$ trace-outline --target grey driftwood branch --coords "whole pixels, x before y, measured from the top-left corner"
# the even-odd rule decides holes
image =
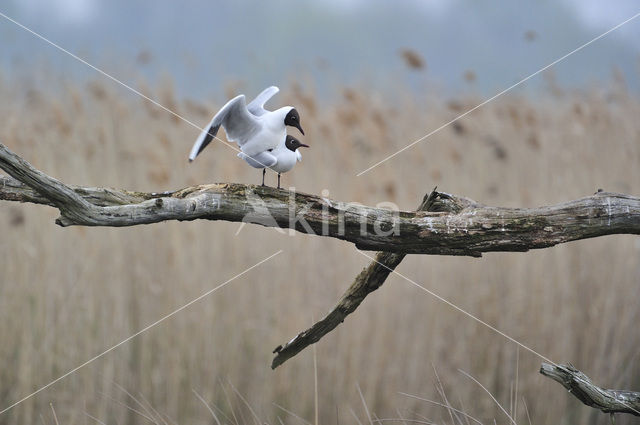
[[[0,167],[12,177],[0,177],[0,199],[51,205],[60,210],[60,216],[55,222],[62,226],[129,226],[173,220],[192,220],[201,219],[256,223],[265,226],[287,228],[304,233],[332,237],[352,242],[360,249],[402,253],[479,256],[484,252],[501,251],[523,251],[553,246],[560,243],[611,234],[640,234],[640,198],[614,193],[599,192],[591,196],[557,205],[534,208],[510,208],[486,206],[466,198],[440,193],[430,211],[395,211],[333,200],[313,195],[267,187],[230,183],[200,185],[170,192],[151,193],[135,192],[116,189],[79,187],[67,185],[37,170],[0,143]]]
[[[570,364],[554,365],[546,363],[542,363],[540,373],[558,382],[563,386],[573,395],[586,405],[600,410],[606,413],[625,413],[640,416],[640,392],[636,392],[621,390],[604,389],[594,384],[589,377],[582,372],[578,370]]]
[[[357,309],[367,295],[376,290],[382,285],[388,276],[403,260],[406,254],[398,253],[378,252],[368,267],[364,268],[347,290],[330,313],[311,327],[299,334],[288,342],[275,348],[274,352],[275,356],[270,367],[274,369],[296,355],[310,345],[315,343],[338,326],[350,314]],[[439,194],[435,189],[424,197],[417,211],[428,211],[436,207]]]
[[[273,352],[275,356],[272,361],[271,368],[276,368],[309,346],[315,343],[342,323],[347,316],[357,309],[366,296],[380,287],[391,272],[399,265],[406,255],[401,253],[378,252],[375,257],[375,261],[371,262],[368,267],[364,268],[344,294],[329,314],[306,330],[301,332],[288,342],[275,348]]]
[[[201,219],[256,223],[265,226],[287,228],[304,233],[332,237],[352,242],[360,249],[377,250],[376,260],[360,273],[331,313],[315,325],[275,351],[274,368],[332,330],[357,308],[367,295],[381,286],[390,272],[410,253],[427,254],[481,256],[483,252],[502,251],[523,251],[553,246],[560,243],[612,234],[640,234],[640,198],[614,193],[598,192],[591,196],[557,205],[534,208],[510,208],[485,206],[470,199],[434,191],[425,198],[417,211],[394,211],[273,188],[231,183],[201,185],[170,192],[148,193],[106,188],[83,187],[67,185],[39,171],[0,143],[0,167],[10,176],[0,176],[0,200],[24,202],[53,206],[61,212],[56,223],[62,226],[129,226],[173,220],[192,220]]]

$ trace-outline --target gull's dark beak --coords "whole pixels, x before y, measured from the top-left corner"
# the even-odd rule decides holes
[[[303,135],[305,134],[300,124],[298,123],[297,122],[295,126],[302,134]]]
[[[301,143],[299,146],[300,147],[305,147],[309,148],[311,146],[304,144]]]

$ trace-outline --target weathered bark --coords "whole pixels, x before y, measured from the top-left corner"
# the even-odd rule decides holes
[[[60,217],[55,221],[62,226],[80,225],[89,226],[130,226],[172,220],[191,220],[200,219],[250,222],[266,226],[288,228],[304,233],[327,236],[350,241],[360,249],[402,253],[480,256],[483,252],[500,251],[522,251],[553,246],[560,243],[611,234],[640,234],[640,198],[612,193],[598,192],[592,196],[557,205],[537,208],[506,208],[485,206],[469,199],[440,193],[430,212],[393,211],[273,188],[230,183],[201,185],[171,192],[145,193],[103,188],[86,188],[69,186],[42,173],[0,143],[0,167],[15,179],[4,177],[0,179],[0,199],[53,205],[60,210]]]
[[[558,382],[568,390],[573,395],[586,405],[600,410],[606,413],[625,413],[640,416],[640,392],[621,390],[604,389],[594,384],[590,378],[570,364],[554,365],[546,363],[542,363],[540,373]]]

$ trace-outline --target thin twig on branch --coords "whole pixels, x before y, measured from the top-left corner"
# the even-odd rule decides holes
[[[582,372],[578,370],[570,364],[554,365],[546,363],[542,363],[540,373],[558,382],[563,386],[573,395],[586,405],[602,411],[606,413],[625,413],[640,416],[640,392],[618,390],[604,389],[594,384],[589,377]]]
[[[129,226],[173,220],[190,220],[201,219],[256,223],[264,226],[287,228],[304,233],[332,237],[352,242],[360,249],[402,253],[479,256],[484,252],[501,251],[523,251],[553,246],[560,243],[611,234],[640,234],[640,198],[620,194],[599,192],[591,196],[561,204],[536,208],[507,208],[486,206],[466,198],[440,193],[430,211],[409,212],[377,208],[279,189],[231,183],[202,185],[171,192],[147,193],[101,188],[84,188],[67,185],[39,171],[0,143],[0,167],[14,178],[0,177],[0,200],[31,202],[55,206],[61,213],[56,223],[62,226],[80,225],[89,226]]]

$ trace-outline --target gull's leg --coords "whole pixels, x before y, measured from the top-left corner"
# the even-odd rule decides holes
[[[278,189],[280,189],[280,179],[281,175],[282,174],[278,173]]]
[[[262,179],[262,186],[265,186],[265,181],[264,183],[265,178],[266,170],[267,169],[263,168]]]

